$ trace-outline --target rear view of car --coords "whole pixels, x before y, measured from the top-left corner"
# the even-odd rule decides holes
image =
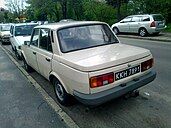
[[[155,14],[151,15],[152,17],[152,21],[150,25],[150,27],[148,31],[149,34],[154,34],[152,33],[158,34],[164,29],[166,28],[165,24],[165,20],[163,16],[159,14]]]
[[[116,35],[117,34],[121,32],[132,33],[137,33],[141,36],[144,37],[142,36],[147,36],[149,34],[156,34],[156,35],[160,33],[160,32],[166,28],[165,24],[165,20],[161,14],[152,14],[148,15],[132,15],[125,18],[119,22],[112,25],[112,28]]]
[[[9,37],[10,39],[10,26],[12,25],[8,24],[1,24],[0,27],[0,40],[2,43],[3,44],[9,43],[10,42]]]

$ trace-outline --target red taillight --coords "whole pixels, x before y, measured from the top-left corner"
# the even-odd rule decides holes
[[[152,67],[154,62],[153,58],[151,59],[150,59],[146,61],[141,63],[141,70],[142,72],[147,70],[151,68]]]
[[[91,77],[90,80],[90,87],[93,88],[98,87],[109,84],[114,82],[114,73],[110,73],[102,75]]]
[[[155,21],[153,21],[150,25],[150,27],[155,27],[156,25],[155,26]]]

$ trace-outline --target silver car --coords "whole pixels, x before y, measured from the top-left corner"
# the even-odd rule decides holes
[[[121,33],[119,32],[134,33],[138,33],[141,37],[142,35],[142,37],[147,35],[148,34],[156,34],[156,35],[160,33],[162,30],[166,28],[165,21],[165,20],[161,14],[147,14],[145,15],[132,15],[125,18],[119,22],[112,25],[112,29],[115,33],[116,34]]]

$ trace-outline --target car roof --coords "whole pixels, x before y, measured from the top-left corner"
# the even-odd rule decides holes
[[[15,24],[14,25],[14,26],[18,26],[27,25],[38,25],[38,23],[17,23]]]
[[[138,16],[136,17],[141,16],[147,16],[158,15],[162,15],[160,14],[141,14],[137,15],[131,15],[126,17]]]
[[[67,22],[61,22],[46,24],[37,26],[34,28],[48,28],[54,30],[61,29],[59,28],[69,27],[82,25],[97,24],[105,24],[107,23],[96,21],[69,21]]]

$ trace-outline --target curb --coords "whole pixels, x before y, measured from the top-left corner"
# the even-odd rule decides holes
[[[138,39],[147,40],[160,41],[167,42],[171,42],[171,38],[169,39],[153,38],[149,37],[146,37],[134,36],[130,35],[117,35],[118,37],[129,38]],[[170,37],[165,37],[168,38]]]
[[[79,128],[79,127],[71,118],[67,113],[63,111],[61,107],[51,98],[48,94],[34,79],[34,78],[29,75],[25,70],[12,56],[11,54],[10,56],[10,52],[4,48],[0,45],[0,46],[2,49],[7,55],[10,59],[17,67],[21,72],[28,80],[31,84],[33,86],[34,86],[37,91],[41,94],[43,98],[50,106],[56,113],[61,119],[61,121],[65,121],[63,122],[65,123],[67,127],[72,128]]]

